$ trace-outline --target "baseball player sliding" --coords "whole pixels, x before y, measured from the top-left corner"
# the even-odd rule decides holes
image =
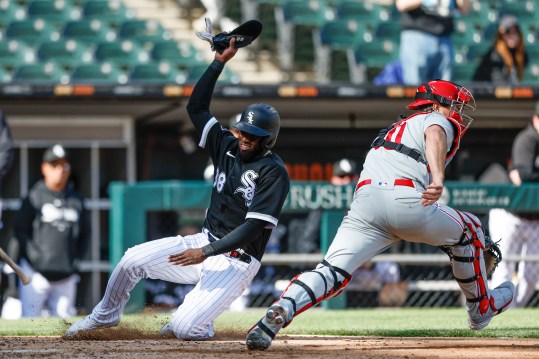
[[[467,300],[468,322],[470,328],[476,331],[486,327],[494,316],[507,309],[513,298],[514,287],[511,282],[504,282],[494,289],[488,288],[484,257],[485,242],[491,240],[486,238],[478,218],[469,213],[459,211],[437,202],[442,194],[445,168],[458,149],[460,141],[473,119],[463,112],[475,108],[474,98],[467,89],[448,81],[434,80],[418,86],[414,102],[406,107],[417,112],[384,129],[374,141],[365,161],[349,212],[344,218],[324,259],[314,270],[300,274],[293,279],[278,301],[271,305],[266,314],[248,333],[246,343],[249,349],[267,349],[279,330],[290,323],[294,317],[325,299],[339,295],[351,279],[351,273],[374,256],[402,240],[446,247],[451,253],[453,274]]]
[[[230,36],[226,46],[218,47],[213,61],[194,87],[187,109],[193,124],[199,135],[199,146],[208,150],[215,167],[211,200],[204,223],[203,232],[194,235],[170,237],[147,242],[128,249],[111,275],[103,298],[90,314],[72,325],[65,333],[65,337],[73,337],[80,332],[117,325],[122,311],[129,298],[129,293],[141,278],[150,278],[185,284],[197,284],[161,331],[161,335],[193,340],[199,340],[214,337],[213,321],[237,299],[251,282],[260,268],[260,261],[273,228],[277,225],[279,216],[290,186],[289,178],[283,162],[271,149],[275,145],[280,127],[279,113],[270,105],[258,103],[247,106],[234,128],[240,132],[237,138],[227,129],[222,126],[210,112],[209,107],[216,82],[225,65],[238,52],[235,36]]]

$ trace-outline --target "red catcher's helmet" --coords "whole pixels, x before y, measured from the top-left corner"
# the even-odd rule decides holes
[[[414,101],[406,107],[411,110],[420,110],[423,106],[430,105],[437,103],[444,105],[450,106],[450,113],[449,118],[456,120],[460,124],[462,131],[462,136],[468,128],[473,120],[470,116],[463,114],[464,110],[475,110],[475,101],[470,91],[463,87],[450,81],[440,80],[434,80],[421,84],[417,89]]]

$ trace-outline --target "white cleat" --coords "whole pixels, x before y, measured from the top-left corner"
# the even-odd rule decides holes
[[[169,322],[168,322],[161,328],[159,332],[160,336],[170,338],[175,338],[176,336],[172,328],[172,324]]]
[[[271,306],[270,306],[265,315],[248,333],[246,339],[246,344],[249,350],[265,350],[270,346],[275,336],[282,327],[286,324],[288,317],[287,310],[280,304],[277,303]]]
[[[515,288],[512,282],[508,281],[501,284],[490,292],[491,307],[488,310],[484,315],[481,315],[476,308],[473,315],[470,311],[469,313],[468,323],[471,330],[480,330],[485,328],[489,324],[493,317],[507,310],[512,302]],[[479,306],[476,302],[473,306]]]
[[[80,333],[84,331],[89,331],[97,329],[112,327],[118,324],[120,320],[110,324],[104,324],[95,322],[90,316],[86,316],[76,322],[65,332],[64,337],[73,337]]]

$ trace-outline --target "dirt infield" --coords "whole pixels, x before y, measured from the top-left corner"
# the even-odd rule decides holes
[[[136,331],[103,331],[84,337],[68,340],[61,337],[1,337],[0,342],[0,358],[165,358],[180,357],[184,359],[198,358],[270,358],[291,359],[296,358],[325,359],[337,356],[341,358],[461,358],[465,359],[500,358],[539,358],[539,339],[529,339],[441,338],[397,338],[351,337],[295,336],[281,335],[267,351],[249,351],[244,344],[244,333],[238,334],[234,333],[222,334],[211,340],[195,342],[160,338],[156,335],[143,334]]]

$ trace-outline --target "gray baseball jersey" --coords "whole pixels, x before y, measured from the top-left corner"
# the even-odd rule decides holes
[[[378,147],[370,150],[366,158],[359,182],[365,179],[371,179],[374,181],[385,181],[389,179],[404,178],[413,180],[420,187],[424,189],[431,181],[430,174],[424,164],[413,159],[396,151],[387,149],[382,149]],[[432,125],[437,125],[442,127],[446,131],[448,147],[446,151],[450,151],[455,135],[455,130],[453,125],[447,118],[436,112],[422,113],[405,119],[395,124],[392,130],[388,132],[385,139],[397,143],[401,143],[420,152],[425,159],[425,130]],[[446,165],[450,162],[451,157],[446,161]]]

